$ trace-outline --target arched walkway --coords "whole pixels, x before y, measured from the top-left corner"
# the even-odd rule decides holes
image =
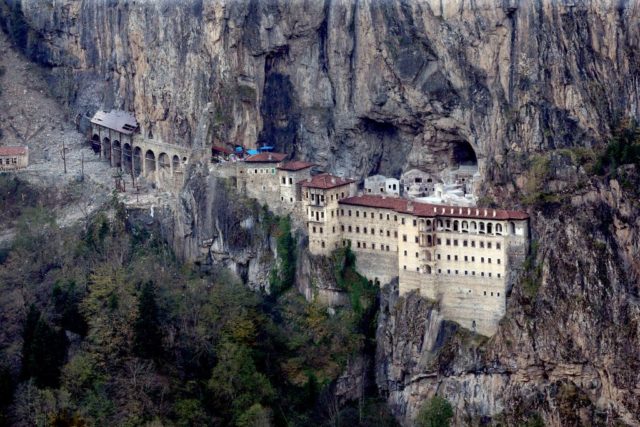
[[[156,171],[156,160],[154,152],[151,150],[147,150],[145,154],[145,173],[148,174]]]
[[[105,137],[103,140],[102,147],[102,152],[104,157],[109,160],[111,159],[111,143],[109,139]]]
[[[142,173],[142,162],[143,160],[142,155],[142,151],[140,147],[135,147],[133,153],[133,170],[136,177]]]
[[[120,141],[114,140],[112,146],[113,166],[117,167],[121,167],[122,165],[122,153]]]
[[[181,170],[181,166],[180,159],[178,155],[174,155],[172,159],[172,165],[174,173]]]
[[[125,172],[127,173],[131,173],[133,172],[132,165],[132,153],[130,144],[126,143],[123,146],[123,154],[122,152],[123,163],[122,167]]]
[[[161,170],[169,171],[171,166],[170,162],[169,157],[166,153],[162,152],[164,153],[160,153],[159,158],[159,165]]]
[[[100,152],[101,147],[100,144],[100,138],[98,134],[94,134],[91,140],[91,146],[95,154],[99,154]]]

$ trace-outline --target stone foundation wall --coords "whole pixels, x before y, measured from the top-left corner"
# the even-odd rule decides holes
[[[356,263],[358,272],[371,280],[378,279],[381,285],[389,283],[393,278],[397,277],[398,273],[397,252],[385,252],[377,250],[360,250],[351,248],[356,255]]]

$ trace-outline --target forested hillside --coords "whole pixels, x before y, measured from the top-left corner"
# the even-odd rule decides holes
[[[251,292],[224,269],[216,268],[205,274],[195,266],[180,263],[153,229],[132,223],[117,196],[96,215],[85,219],[81,227],[60,228],[51,212],[58,199],[12,177],[0,175],[0,195],[3,204],[13,208],[2,212],[2,227],[16,226],[16,236],[10,248],[3,251],[0,260],[0,425],[76,425],[232,425],[243,426],[336,424],[339,420],[346,425],[396,425],[373,396],[344,409],[331,389],[349,362],[373,341],[376,290],[353,270],[353,256],[348,252],[336,255],[335,273],[344,287],[351,290],[353,308],[344,307],[331,316],[324,306],[308,303],[291,288],[294,241],[286,218],[274,218],[264,210],[260,220],[278,246],[279,258],[272,276],[272,296]]]

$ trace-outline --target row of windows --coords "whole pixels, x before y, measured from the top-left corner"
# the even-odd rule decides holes
[[[384,214],[379,212],[379,220],[382,220],[386,218],[387,221],[392,221],[397,222],[398,219],[396,214],[392,216],[388,213]],[[362,217],[365,218],[375,219],[375,213],[371,212],[367,214],[367,211],[362,211]],[[350,209],[346,209],[347,216],[351,217],[354,212]],[[341,216],[345,216],[345,209],[341,208],[339,214]],[[355,217],[360,217],[360,211],[355,209]],[[404,218],[402,223],[404,224]]]
[[[475,256],[470,256],[470,257],[465,255],[463,258],[465,262],[469,262],[469,257],[471,262],[475,262]],[[458,255],[453,255],[453,259],[451,255],[447,255],[447,260],[449,261],[453,260],[454,261],[458,261],[459,259]],[[492,258],[488,257],[490,258],[486,258],[486,262],[489,264],[493,263],[492,262]],[[501,263],[501,259],[499,258],[495,258],[496,262],[499,266]],[[480,257],[480,261],[481,263],[485,263],[485,257]],[[437,254],[437,259],[441,261],[441,254]]]
[[[13,165],[17,164],[17,158],[13,157],[15,158],[5,158],[4,160],[4,164],[7,165],[13,164]],[[0,165],[2,165],[2,159],[0,159]]]
[[[311,192],[306,192],[305,197],[307,200],[311,200],[313,202],[324,203],[325,201],[325,195],[323,194],[318,194]],[[345,198],[345,193],[341,191],[339,199],[337,194],[330,194],[329,196],[329,200],[332,201],[341,199]]]
[[[343,225],[341,225],[341,231],[347,231],[351,233],[355,231],[355,233],[360,233],[361,231],[360,225],[353,227],[350,225],[346,227]],[[362,227],[362,234],[371,234],[375,236],[376,232],[375,228]],[[379,229],[379,234],[383,237],[385,234],[384,229]],[[391,231],[386,229],[386,237],[391,237]],[[393,237],[397,238],[398,234],[396,230],[393,233]]]
[[[463,274],[458,270],[447,269],[445,274],[442,271],[442,269],[438,269],[437,272],[438,275],[459,275]],[[417,272],[423,272],[427,274],[431,274],[431,268],[427,265],[422,271],[420,267],[415,268]],[[486,273],[484,272],[478,272],[477,276],[484,277],[493,277],[491,272]],[[471,271],[465,270],[464,273],[465,276],[476,276],[476,271]],[[495,277],[501,278],[501,273],[496,273]],[[407,270],[407,265],[403,265],[403,270]]]
[[[368,247],[367,242],[356,241],[356,248],[361,249],[365,249],[369,248],[373,250],[377,249],[381,251],[385,251],[387,252],[391,251],[391,247],[388,245],[380,244],[376,245],[376,243],[370,243]],[[348,242],[352,245],[351,240],[344,240],[343,242],[343,246],[346,246]]]
[[[287,177],[283,176],[281,178],[281,184],[286,185],[287,183]],[[292,185],[293,183],[293,178],[289,177],[288,179],[289,183],[289,185]]]
[[[259,169],[254,169],[254,174],[270,174],[268,173],[274,174],[276,173],[276,169],[274,168],[261,168]]]
[[[462,247],[469,247],[476,248],[476,240],[462,240]],[[486,242],[481,240],[477,242],[479,248],[483,248],[492,249],[493,245],[492,242]],[[459,239],[445,239],[446,246],[459,246]],[[495,245],[495,249],[500,250],[501,248],[501,243],[496,241]],[[442,245],[443,238],[437,238],[437,245]]]

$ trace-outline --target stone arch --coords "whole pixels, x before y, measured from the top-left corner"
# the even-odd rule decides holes
[[[123,162],[122,167],[123,168],[125,172],[130,173],[132,172],[132,153],[131,146],[129,143],[125,143],[122,147],[122,158]]]
[[[180,159],[178,155],[174,155],[172,158],[172,163],[173,171],[175,172],[180,170],[181,168],[181,164]]]
[[[156,170],[156,158],[155,153],[151,150],[150,149],[145,152],[145,160],[144,158],[145,164],[145,173],[149,173],[157,171]]]
[[[510,233],[511,235],[515,235],[516,233],[516,227],[514,222],[511,222],[509,223],[510,227]]]
[[[497,223],[495,228],[496,234],[502,234],[503,228],[501,224]]]
[[[476,230],[477,232],[477,223],[475,221],[471,221],[470,226],[471,224],[471,230],[475,232]]]
[[[453,223],[453,231],[459,231],[459,222],[458,220],[454,220]]]
[[[487,222],[487,234],[492,234],[493,224],[489,222],[488,224]]]
[[[466,221],[462,221],[461,228],[463,232],[468,232],[468,227],[469,229],[468,222]]]
[[[424,267],[425,269],[426,274],[432,274],[432,270],[431,267],[427,265],[427,266]]]
[[[121,167],[122,165],[121,159],[122,151],[120,141],[116,140],[114,140],[112,146],[113,165],[116,167]]]
[[[101,150],[100,137],[98,134],[94,134],[92,137],[91,142],[91,146],[95,154],[99,154]]]
[[[133,170],[135,175],[137,176],[141,174],[143,169],[143,157],[142,151],[140,147],[135,147],[133,151],[133,155],[132,159],[133,163]]]
[[[431,261],[432,259],[431,252],[429,251],[425,251],[425,257],[426,261]]]
[[[102,148],[102,152],[104,157],[109,160],[111,159],[111,143],[109,138],[105,137],[104,139],[103,137]]]
[[[161,152],[158,158],[159,166],[161,170],[170,170],[171,164],[169,157],[165,152]]]
[[[480,221],[479,224],[479,231],[480,233],[484,233],[485,231],[485,226],[484,222]]]

